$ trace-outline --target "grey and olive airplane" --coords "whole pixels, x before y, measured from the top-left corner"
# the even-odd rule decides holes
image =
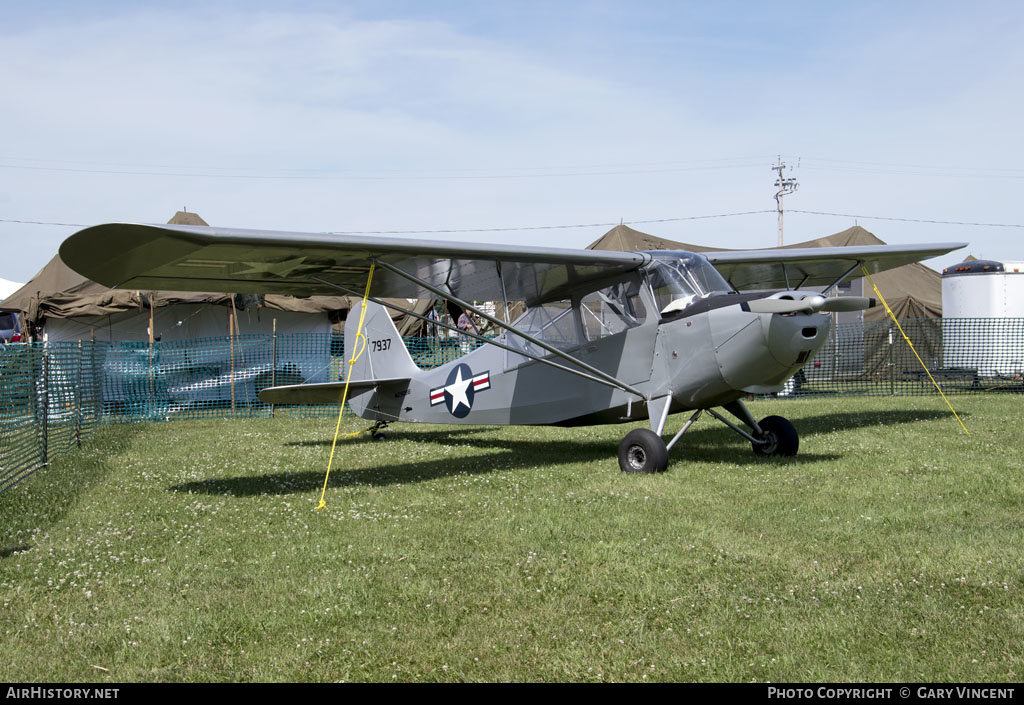
[[[194,226],[113,223],[82,229],[63,242],[59,253],[67,265],[96,282],[118,288],[322,295],[342,293],[361,297],[374,267],[363,325],[365,349],[351,369],[348,401],[358,415],[382,424],[399,421],[435,423],[566,426],[650,421],[650,427],[629,431],[619,445],[619,466],[628,473],[665,470],[669,450],[704,410],[747,439],[758,455],[795,455],[799,436],[790,422],[776,415],[756,421],[742,401],[746,395],[777,392],[824,345],[831,327],[831,312],[857,310],[874,305],[870,298],[829,296],[841,282],[866,268],[872,274],[955,250],[966,243],[713,252],[702,255],[683,251],[616,252],[476,244],[330,234],[311,234]],[[496,338],[467,334],[489,343],[443,366],[423,371],[413,362],[381,300],[439,298],[470,311],[503,331]],[[265,388],[259,399],[274,404],[337,404],[344,381]],[[501,321],[470,302],[525,302],[527,311],[513,322]],[[668,444],[662,439],[669,414],[694,411]],[[346,360],[356,354],[358,309],[346,321]]]

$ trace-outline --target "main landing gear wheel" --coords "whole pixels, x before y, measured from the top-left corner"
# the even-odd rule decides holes
[[[651,473],[664,471],[667,467],[668,457],[668,451],[665,443],[660,436],[648,429],[636,429],[627,434],[620,443],[618,451],[618,459],[620,468],[623,472],[634,473]]]
[[[755,442],[751,444],[755,454],[767,456],[796,456],[799,446],[799,436],[794,426],[785,418],[778,416],[769,416],[760,421],[759,425],[764,433],[763,438],[765,442],[761,443]]]

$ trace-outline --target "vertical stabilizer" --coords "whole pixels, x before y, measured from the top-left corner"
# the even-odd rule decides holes
[[[385,307],[367,300],[361,335],[358,341],[356,333],[361,311],[361,303],[350,310],[346,320],[344,341],[345,347],[344,370],[349,370],[348,363],[355,354],[359,356],[351,369],[351,381],[411,377],[420,371],[412,359]]]

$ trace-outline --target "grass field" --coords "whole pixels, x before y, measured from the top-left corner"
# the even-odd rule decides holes
[[[1016,681],[1024,674],[1024,498],[1020,433],[1022,396],[994,395],[955,399],[972,435],[966,436],[938,398],[766,401],[751,404],[758,418],[776,412],[792,419],[801,433],[801,455],[791,459],[757,459],[746,442],[711,419],[702,419],[673,452],[668,472],[650,477],[618,472],[615,447],[629,426],[573,429],[398,426],[384,443],[361,438],[342,441],[323,512],[315,512],[334,424],[326,419],[201,421],[102,428],[81,448],[0,497],[0,681],[174,681],[437,680]],[[366,426],[352,419],[343,431]]]

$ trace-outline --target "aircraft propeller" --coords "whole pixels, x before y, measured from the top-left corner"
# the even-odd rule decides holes
[[[828,298],[818,295],[811,295],[799,300],[788,298],[765,298],[748,302],[749,310],[756,313],[773,313],[786,314],[790,313],[839,312],[845,312],[863,310],[874,306],[874,300],[867,297],[859,297],[851,296]]]

